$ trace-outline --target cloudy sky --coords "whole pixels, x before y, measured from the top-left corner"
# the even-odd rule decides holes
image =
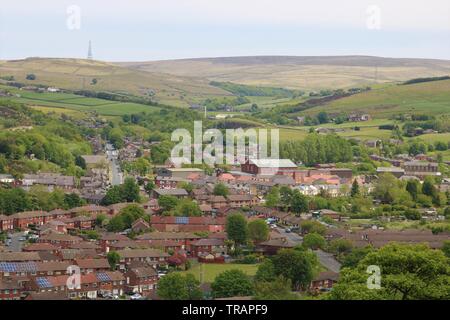
[[[308,1],[296,0],[129,0],[121,2],[101,0],[43,0],[37,1],[16,0],[3,2],[0,8],[0,59],[15,59],[33,56],[50,57],[73,57],[86,58],[88,41],[92,40],[94,57],[99,60],[120,61],[135,61],[200,57],[255,55],[339,55],[354,54],[396,57],[410,57],[450,59],[450,0],[312,0]]]

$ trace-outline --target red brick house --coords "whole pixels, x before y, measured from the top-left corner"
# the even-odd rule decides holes
[[[311,291],[319,291],[323,289],[331,289],[336,282],[338,281],[339,275],[340,274],[330,271],[326,271],[328,272],[322,272],[317,275],[315,279],[311,281],[310,288]]]
[[[173,232],[197,232],[201,231],[212,232],[223,232],[225,228],[225,218],[220,217],[214,218],[209,216],[203,217],[185,217],[163,216],[154,216],[151,220],[151,226],[157,230],[162,232],[166,231]]]
[[[20,300],[21,295],[22,291],[22,287],[19,282],[18,280],[10,279],[0,279],[0,300]]]
[[[79,258],[80,259],[75,259],[75,264],[79,267],[82,274],[87,274],[91,273],[104,272],[109,271],[111,267],[110,266],[108,260],[105,258],[91,259],[87,258],[83,259]]]
[[[47,212],[43,211],[30,211],[26,212],[22,212],[11,215],[10,217],[14,219],[14,228],[24,230],[24,229],[28,229],[30,225],[35,225],[37,226],[42,225],[52,220],[53,219],[52,215]]]
[[[227,247],[223,239],[214,239],[209,238],[205,239],[201,239],[191,244],[191,255],[194,257],[198,257],[201,255],[206,253],[216,255],[225,255],[227,251]]]
[[[272,175],[276,175],[281,171],[297,169],[297,165],[294,164],[291,160],[287,159],[249,159],[246,163],[241,165],[241,171],[247,173],[253,174]]]
[[[14,229],[14,219],[12,216],[0,215],[0,232],[4,232],[9,231]]]
[[[137,237],[138,241],[142,242],[147,241],[151,246],[153,245],[157,246],[161,243],[165,244],[164,246],[167,247],[166,244],[169,244],[175,249],[181,249],[189,251],[191,250],[191,243],[192,243],[202,238],[201,237],[191,232],[150,232]]]
[[[166,265],[169,254],[157,249],[126,249],[124,250],[120,250],[116,251],[120,257],[120,262],[119,266],[120,270],[125,270],[127,265],[133,262],[144,262],[151,266],[155,268],[162,265]]]
[[[259,201],[257,197],[250,195],[244,194],[246,195],[230,195],[227,197],[227,201],[228,205],[232,208],[236,208],[249,207],[256,205]]]
[[[39,243],[50,243],[57,246],[61,248],[68,248],[69,246],[83,241],[83,239],[79,237],[66,234],[56,233],[57,232],[52,232],[50,233],[40,237],[37,241]]]
[[[144,296],[148,295],[152,292],[156,290],[158,279],[158,275],[155,269],[150,267],[140,267],[136,268],[132,268],[125,273],[126,284],[126,288],[128,292],[133,292],[138,293]]]
[[[104,234],[103,234],[100,240],[100,245],[102,248],[103,252],[109,252],[111,244],[113,244],[119,241],[127,241],[130,239],[129,238],[123,235],[115,233],[106,233]]]
[[[80,287],[71,289],[67,286],[69,276],[65,275],[48,277],[38,277],[29,282],[26,286],[28,291],[39,293],[48,292],[58,292],[63,293],[68,297],[72,299],[77,298],[81,298],[96,299],[100,293],[108,293],[122,295],[124,290],[125,280],[124,276],[119,272],[115,272],[107,271],[109,272],[90,273],[85,275],[81,275],[80,280]]]

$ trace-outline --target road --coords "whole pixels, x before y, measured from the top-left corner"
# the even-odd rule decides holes
[[[118,162],[118,154],[117,150],[114,149],[113,145],[108,143],[107,145],[106,143],[106,154],[108,159],[111,163],[111,184],[114,185],[119,185],[123,183],[123,174],[121,171],[120,166]]]
[[[7,245],[8,250],[14,252],[18,252],[22,251],[22,247],[24,242],[20,241],[19,242],[19,238],[23,237],[26,235],[22,232],[20,232],[16,233],[10,234],[11,243],[8,247]]]
[[[302,243],[303,238],[301,236],[294,232],[287,233],[286,234],[285,229],[278,227],[275,229],[281,234],[287,238],[289,240],[293,242],[298,245]]]
[[[331,271],[338,273],[340,272],[341,264],[336,260],[332,254],[324,252],[325,251],[319,250],[315,250],[316,254],[321,264]]]

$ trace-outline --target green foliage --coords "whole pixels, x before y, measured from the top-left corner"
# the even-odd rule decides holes
[[[233,83],[229,82],[225,82],[211,81],[210,85],[218,87],[230,92],[235,95],[240,96],[252,96],[275,97],[283,97],[290,98],[302,94],[302,92],[300,91],[281,88],[253,86]]]
[[[342,268],[355,268],[361,260],[365,258],[367,254],[368,254],[374,250],[371,246],[365,246],[367,247],[358,248],[354,248],[346,255],[345,256],[342,261]]]
[[[236,269],[232,269],[223,272],[216,277],[214,281],[211,285],[213,292],[214,297],[219,298],[225,297],[244,296],[248,296],[253,295],[254,291],[253,285],[250,279],[243,271]]]
[[[176,197],[169,195],[163,195],[158,198],[158,203],[159,207],[164,211],[162,212],[168,212],[172,210],[178,205],[179,201]]]
[[[217,196],[222,196],[227,197],[229,193],[229,190],[227,186],[226,186],[222,183],[216,183],[214,187],[213,194]]]
[[[300,192],[297,188],[292,194],[290,206],[293,212],[298,214],[308,212],[309,208],[309,204],[308,200],[306,196],[300,193]]]
[[[158,284],[157,293],[159,297],[165,300],[198,300],[202,299],[202,293],[200,289],[200,284],[191,273],[184,276],[179,273],[174,272],[166,275],[159,280]]]
[[[444,253],[446,256],[446,257],[450,258],[450,240],[446,240],[448,241],[444,241],[443,245],[441,249]]]
[[[107,255],[107,259],[110,265],[111,269],[112,270],[114,271],[119,263],[121,258],[119,254],[115,251],[110,251]]]
[[[270,282],[255,282],[255,295],[254,300],[296,300],[297,296],[291,291],[292,285],[291,281],[280,276],[274,280]]]
[[[310,220],[306,220],[301,222],[300,227],[303,234],[308,233],[315,233],[321,235],[325,235],[326,231],[327,230],[325,226],[320,223],[316,221]]]
[[[109,222],[107,227],[108,231],[116,232],[123,231],[130,228],[133,223],[140,218],[146,218],[145,213],[142,207],[137,205],[133,204],[128,206],[127,206],[121,210],[119,214],[113,217]]]
[[[269,192],[266,196],[265,200],[266,200],[265,204],[267,207],[274,208],[278,207],[278,206],[280,203],[280,195],[279,188],[277,187],[272,187]]]
[[[330,242],[328,248],[329,251],[335,254],[340,255],[348,253],[352,251],[353,246],[351,241],[346,239],[335,239],[331,241]]]
[[[273,281],[276,277],[274,265],[271,259],[267,258],[260,264],[256,273],[255,277],[255,281],[260,282],[269,282]]]
[[[189,199],[181,199],[183,200],[179,200],[174,210],[174,215],[178,216],[182,216],[186,217],[191,216],[200,216],[202,215],[202,211],[200,210],[199,205],[195,202]]]
[[[352,184],[351,193],[350,192],[351,196],[351,197],[355,197],[360,195],[359,185],[356,179],[355,179]]]
[[[126,202],[139,202],[140,200],[139,190],[139,186],[133,178],[129,177],[125,179],[124,184],[116,186],[112,186],[107,192],[105,196],[102,200],[102,205],[109,205],[117,203]]]
[[[248,238],[248,228],[246,219],[243,214],[238,213],[234,213],[227,216],[226,223],[226,231],[229,239],[235,242],[236,246],[237,245],[245,244]]]
[[[371,299],[412,300],[450,299],[450,272],[449,261],[442,251],[433,250],[425,245],[402,245],[393,243],[385,246],[376,251],[369,252],[355,267],[342,270],[340,279],[331,292],[329,298],[338,300]],[[371,290],[367,288],[368,275],[367,268],[372,265],[379,266],[381,273],[381,289]]]
[[[267,240],[269,236],[269,228],[265,220],[259,219],[258,220],[254,220],[249,223],[248,224],[248,230],[249,238],[256,243],[262,242]]]
[[[304,236],[304,237],[302,245],[303,247],[314,250],[324,248],[326,244],[325,238],[319,234],[315,233],[309,233]]]
[[[288,158],[296,162],[302,162],[309,167],[319,163],[327,163],[348,162],[352,161],[352,151],[350,142],[336,135],[327,135],[311,134],[301,141],[288,141],[280,144],[280,153],[282,158]]]
[[[278,252],[278,254],[272,257],[273,266],[275,275],[281,275],[287,279],[290,279],[294,288],[298,290],[300,288],[306,288],[310,283],[313,278],[314,274],[313,265],[308,254],[304,251],[295,250],[291,249],[283,249]]]

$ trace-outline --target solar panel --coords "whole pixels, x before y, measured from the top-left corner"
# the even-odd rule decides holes
[[[52,286],[52,285],[47,278],[46,278],[38,277],[40,278],[36,278],[36,281],[39,287],[42,288],[51,288]]]
[[[0,262],[0,270],[3,272],[17,272],[17,264],[15,263],[2,262],[1,264]]]
[[[97,273],[97,275],[96,275],[98,280],[102,282],[112,281],[111,280],[111,279],[108,274],[104,273]]]
[[[176,217],[175,220],[176,224],[189,224],[189,217]]]

